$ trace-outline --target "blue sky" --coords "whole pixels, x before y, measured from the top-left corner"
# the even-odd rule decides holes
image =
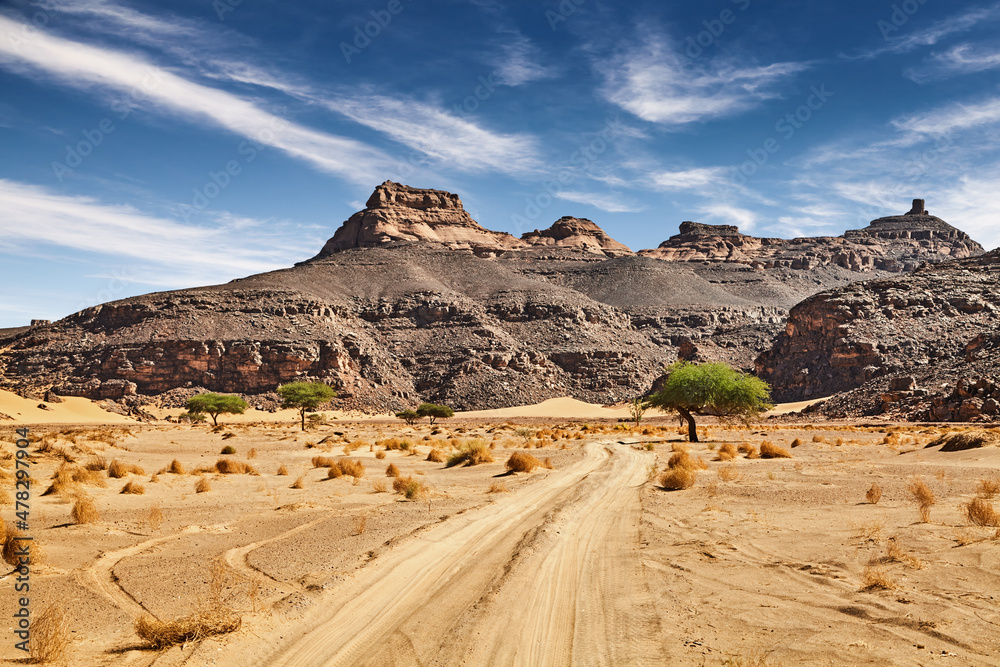
[[[221,282],[306,259],[386,179],[456,192],[481,225],[517,234],[548,226],[564,214],[590,218],[632,249],[655,247],[687,220],[738,225],[749,234],[781,237],[835,235],[878,216],[906,212],[913,197],[926,197],[927,208],[994,249],[1000,241],[1000,2],[718,0],[702,2],[517,2],[497,0],[275,2],[271,0],[205,0],[164,3],[99,0],[8,1],[0,4],[0,255],[0,326],[18,326],[33,318],[57,319],[91,304],[146,292]]]

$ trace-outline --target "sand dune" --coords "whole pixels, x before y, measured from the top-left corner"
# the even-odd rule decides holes
[[[136,423],[133,419],[103,410],[91,400],[77,397],[65,397],[62,403],[46,403],[48,409],[39,409],[40,401],[26,399],[8,391],[0,390],[0,412],[12,418],[8,420],[4,419],[0,424],[111,424]]]

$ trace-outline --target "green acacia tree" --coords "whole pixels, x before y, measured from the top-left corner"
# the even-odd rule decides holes
[[[279,386],[277,392],[281,398],[283,408],[293,408],[299,410],[302,430],[306,430],[306,413],[312,411],[333,398],[336,394],[334,390],[324,383],[298,381]]]
[[[415,410],[407,409],[400,412],[395,413],[396,417],[405,421],[409,425],[413,425],[420,417]]]
[[[651,396],[647,401],[650,406],[666,411],[676,411],[687,423],[690,442],[698,442],[698,438],[695,415],[714,415],[727,419],[737,419],[748,423],[772,407],[769,385],[758,378],[738,371],[724,363],[693,364],[685,361],[679,361],[664,368],[666,378],[662,389]]]
[[[449,418],[454,415],[454,411],[450,408],[446,406],[428,403],[421,403],[416,410],[417,417],[429,417],[429,424],[434,424],[436,419],[441,418]]]
[[[629,404],[629,409],[630,419],[636,428],[640,426],[643,416],[650,406],[647,401],[640,397],[638,398],[634,398]]]
[[[188,399],[185,406],[190,415],[199,415],[208,414],[213,419],[213,425],[217,425],[217,419],[220,414],[243,414],[248,405],[241,397],[234,395],[227,395],[210,392],[194,396]]]

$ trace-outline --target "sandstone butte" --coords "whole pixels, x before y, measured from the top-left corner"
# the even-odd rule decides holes
[[[116,410],[142,416],[144,404],[176,405],[200,390],[242,393],[257,407],[274,407],[277,384],[298,379],[322,380],[337,389],[336,407],[386,411],[428,400],[467,410],[501,408],[565,396],[606,404],[646,393],[672,359],[721,360],[767,375],[780,396],[802,396],[849,390],[899,371],[896,363],[873,365],[861,354],[862,373],[821,370],[808,356],[809,345],[797,347],[797,332],[827,326],[833,315],[820,313],[821,324],[801,324],[812,305],[851,289],[860,280],[934,276],[933,265],[948,266],[982,256],[983,248],[963,232],[926,213],[920,199],[906,215],[884,218],[838,237],[783,239],[754,238],[731,226],[682,222],[679,233],[655,248],[634,253],[589,220],[566,216],[547,228],[516,236],[486,229],[470,217],[456,194],[386,182],[376,188],[364,209],[343,223],[316,256],[293,267],[219,285],[143,295],[89,308],[54,322],[0,332],[0,386],[34,398],[68,395],[107,401]],[[823,339],[832,359],[847,358]],[[817,368],[803,380],[802,367]]]

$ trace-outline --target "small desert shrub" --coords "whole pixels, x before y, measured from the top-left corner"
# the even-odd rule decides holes
[[[314,468],[329,467],[336,464],[336,459],[329,457],[320,456],[316,456],[311,459],[312,464]]]
[[[485,463],[490,463],[494,462],[494,458],[488,445],[483,440],[477,439],[470,441],[464,442],[459,445],[457,452],[449,457],[446,466],[451,467],[463,464],[469,466]]]
[[[690,467],[678,466],[668,470],[660,477],[660,484],[664,489],[671,490],[678,490],[691,488],[695,483],[697,476],[697,471]]]
[[[737,449],[732,443],[725,443],[718,449],[716,460],[719,461],[728,461],[737,457]]]
[[[486,493],[492,494],[499,493],[508,493],[509,491],[505,484],[501,482],[493,482]]]
[[[109,466],[104,456],[100,455],[96,455],[87,461],[84,467],[88,470],[93,471],[103,471]]]
[[[71,640],[68,618],[62,606],[51,604],[42,613],[31,622],[31,635],[29,644],[30,654],[29,662],[37,664],[48,664],[64,662]]]
[[[433,447],[428,454],[426,460],[432,462],[439,463],[443,463],[445,460],[443,453],[439,450]]]
[[[343,473],[339,465],[335,463],[328,468],[327,479],[336,479],[342,477]]]
[[[897,585],[882,567],[875,565],[866,566],[862,574],[862,586],[861,591],[890,590],[897,588]]]
[[[1000,516],[993,507],[991,503],[984,499],[976,497],[967,504],[963,505],[963,509],[968,520],[975,525],[985,527],[1000,527]]]
[[[259,475],[259,473],[254,467],[247,463],[227,458],[221,458],[216,461],[215,466],[215,470],[222,474],[242,474]]]
[[[367,524],[367,514],[363,513],[355,518],[355,530],[354,534],[359,536],[364,534]]]
[[[381,460],[386,458],[386,455],[384,451],[380,450],[375,453],[375,458]]]
[[[547,469],[554,469],[554,466],[551,457],[546,457],[543,462],[543,466]]]
[[[167,472],[174,474],[185,474],[185,469],[182,463],[178,459],[173,459],[168,467]]]
[[[304,488],[304,476],[300,476],[291,484],[289,488],[294,489],[300,489]]]
[[[965,432],[954,432],[943,435],[931,441],[927,446],[928,448],[942,445],[941,452],[952,452],[997,445],[1000,444],[1000,434],[987,431],[977,430]]]
[[[160,506],[158,504],[152,506],[149,510],[147,516],[147,521],[152,531],[158,531],[162,525],[164,518],[164,514]]]
[[[100,519],[100,515],[92,498],[88,496],[83,495],[78,497],[72,508],[71,517],[74,523],[79,524],[97,523]]]
[[[236,448],[230,445],[225,445],[222,449],[220,453],[222,455],[236,455]]]
[[[871,504],[877,504],[881,498],[883,491],[881,486],[877,482],[873,482],[866,494],[866,500]]]
[[[769,441],[763,441],[760,446],[760,456],[765,459],[782,458],[791,458],[791,454],[785,449],[779,446],[773,444]]]
[[[160,649],[197,640],[205,637],[229,633],[238,630],[241,625],[241,618],[228,609],[208,609],[183,617],[167,621],[160,621],[148,615],[143,615],[136,620],[134,626],[136,634],[154,648]]]
[[[406,478],[400,477],[395,479],[393,483],[393,488],[395,492],[403,494],[408,499],[415,499],[421,496],[425,493],[426,489],[422,483],[411,476]]]
[[[792,449],[800,446],[804,443],[799,438],[795,438],[790,445]]]
[[[256,449],[252,448],[248,451],[247,456],[248,459],[253,459],[257,458],[258,453]]]
[[[13,567],[19,566],[22,556],[21,551],[26,550],[30,565],[36,565],[41,563],[44,555],[40,543],[37,539],[20,539],[28,536],[21,531],[8,529],[7,529],[2,548],[2,556],[3,560]]]
[[[107,469],[108,477],[115,478],[123,478],[129,474],[129,467],[121,461],[116,459],[112,460]]]
[[[988,500],[1000,493],[1000,478],[992,478],[990,479],[984,479],[980,480],[977,489],[977,495],[982,498]]]
[[[813,443],[824,443],[826,442],[826,438],[820,435],[814,435],[812,439]]]
[[[140,495],[144,494],[145,490],[142,485],[132,481],[129,481],[124,485],[120,491],[121,494],[125,494]]]
[[[740,474],[732,464],[718,468],[716,473],[719,479],[723,481],[734,481],[740,479]]]
[[[338,462],[337,465],[343,475],[351,476],[356,479],[359,479],[365,476],[366,469],[360,460],[354,460],[346,459]]]
[[[387,492],[387,483],[383,480],[380,479],[373,482],[373,491],[376,493],[382,493]]]
[[[207,477],[201,476],[194,486],[196,493],[210,492],[212,489],[211,485]]]
[[[279,467],[276,474],[280,476],[287,476],[289,473],[288,468],[283,464],[279,466]]]
[[[390,463],[387,467],[385,472],[385,476],[395,478],[399,477],[401,473],[397,466],[393,463]]]
[[[919,508],[921,522],[926,523],[930,521],[930,507],[936,503],[936,498],[932,490],[919,478],[914,478],[908,488]]]
[[[535,457],[524,452],[515,451],[509,458],[505,465],[505,469],[515,472],[530,472],[542,465],[541,461]]]

